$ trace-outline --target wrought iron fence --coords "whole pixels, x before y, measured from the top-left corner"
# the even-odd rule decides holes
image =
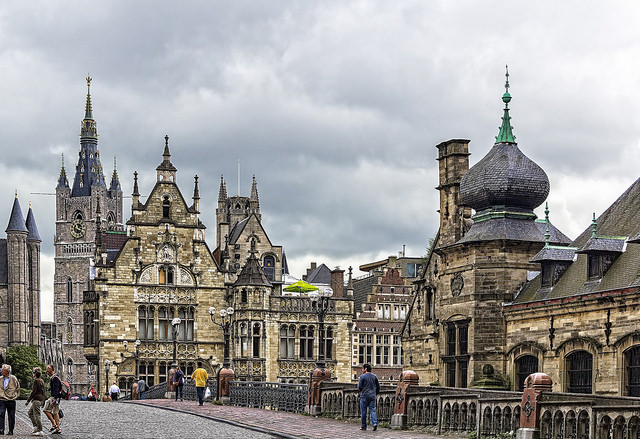
[[[308,386],[305,384],[295,384],[241,381],[230,381],[230,398],[233,405],[291,412],[300,413],[304,412],[307,400],[307,392]]]
[[[145,393],[145,399],[162,399],[166,398],[167,390],[167,382],[162,382],[149,388]],[[195,384],[185,383],[183,389],[183,399],[190,400],[198,400]],[[208,386],[211,391],[211,396],[205,399],[205,401],[211,401],[217,399],[217,386],[215,380],[209,382]],[[119,399],[122,400],[131,400],[131,393]]]

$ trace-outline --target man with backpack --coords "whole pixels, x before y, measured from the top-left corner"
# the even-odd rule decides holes
[[[140,377],[137,389],[138,391],[139,399],[144,400],[145,398],[145,392],[147,389],[147,387],[143,377],[141,375]]]
[[[44,409],[45,414],[53,426],[48,430],[53,434],[61,434],[59,411],[60,400],[62,396],[62,383],[58,375],[54,373],[53,365],[47,365],[46,368],[47,373],[50,377],[50,387],[51,397],[45,402]]]
[[[173,378],[173,384],[175,387],[175,401],[179,400],[178,399],[178,393],[180,396],[180,400],[183,401],[183,394],[184,378],[184,374],[181,370],[180,366],[178,366]]]

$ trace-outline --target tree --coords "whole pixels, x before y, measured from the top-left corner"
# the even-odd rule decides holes
[[[21,388],[30,389],[33,383],[33,368],[37,367],[41,367],[43,376],[42,377],[44,380],[46,375],[45,370],[45,365],[38,359],[38,346],[15,345],[7,348],[6,361],[12,368],[12,374],[18,378]]]

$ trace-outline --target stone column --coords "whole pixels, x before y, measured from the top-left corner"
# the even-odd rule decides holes
[[[313,371],[311,383],[308,394],[308,400],[306,410],[310,415],[316,416],[322,414],[321,405],[321,400],[320,389],[323,381],[331,378],[331,372],[327,369],[318,367]]]
[[[407,402],[407,392],[410,387],[418,385],[419,377],[413,370],[402,371],[400,376],[396,391],[395,398],[394,413],[391,419],[391,429],[401,429],[406,428],[408,419],[407,414],[408,405]]]
[[[225,405],[230,404],[230,397],[229,382],[234,379],[234,372],[231,368],[224,367],[219,374],[219,387],[218,391],[220,401]]]
[[[552,380],[547,374],[541,373],[535,373],[528,376],[525,381],[525,390],[524,390],[521,404],[520,427],[517,432],[517,439],[540,439],[540,415],[539,400],[544,392],[551,392],[552,386]]]

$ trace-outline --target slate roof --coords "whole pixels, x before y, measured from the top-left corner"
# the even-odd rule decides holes
[[[576,248],[572,247],[550,246],[546,247],[543,247],[529,262],[552,261],[573,261],[576,253]]]
[[[585,244],[576,251],[576,253],[587,253],[591,251],[596,251],[613,252],[622,253],[626,246],[627,237],[611,238],[607,238],[591,237]]]
[[[628,240],[626,246],[622,237],[636,236],[640,234],[640,179],[638,179],[596,220],[597,228],[597,238],[593,239],[591,226],[587,227],[579,237],[571,243],[572,248],[612,251],[622,251],[602,278],[593,280],[588,279],[588,255],[583,252],[577,254],[576,260],[568,267],[562,276],[552,288],[541,289],[540,276],[525,284],[513,303],[517,304],[541,300],[567,297],[598,292],[608,291],[630,287],[640,286],[640,245]]]
[[[474,223],[464,237],[460,239],[457,243],[497,240],[511,240],[518,241],[545,242],[546,221],[542,220],[538,220],[509,218],[494,218],[487,220]],[[558,229],[550,223],[550,243],[564,245],[568,244],[572,241]]]
[[[271,287],[273,286],[266,276],[263,270],[254,254],[252,254],[247,261],[233,286],[262,286]]]
[[[28,213],[26,222],[26,226],[28,230],[28,234],[27,239],[31,241],[41,241],[41,240],[35,220],[35,218],[32,210],[30,206]]]
[[[9,221],[6,232],[14,231],[21,232],[28,232],[28,231],[17,196],[16,195],[13,205]]]
[[[235,244],[241,235],[242,232],[247,223],[248,223],[249,217],[248,217],[240,221],[234,226],[229,234],[229,241],[228,239],[229,244]]]
[[[313,270],[306,278],[306,282],[314,284],[331,284],[331,271],[323,262]]]

